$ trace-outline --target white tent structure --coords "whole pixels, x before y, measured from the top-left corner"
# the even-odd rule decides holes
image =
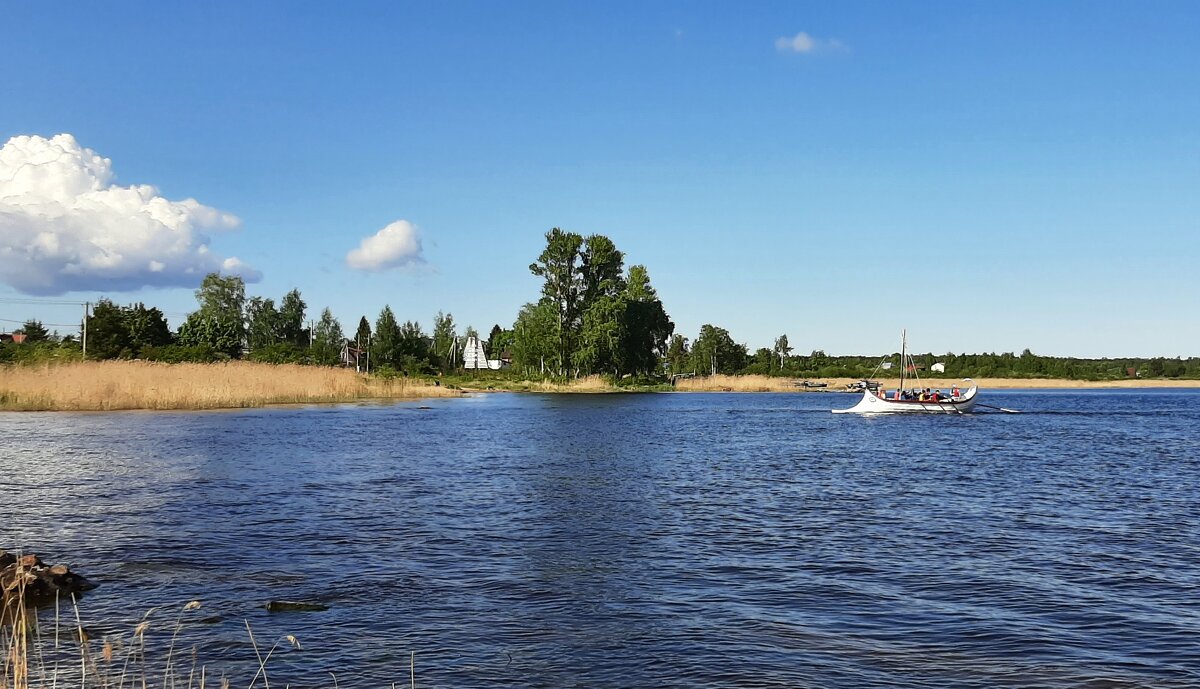
[[[499,370],[501,367],[501,360],[488,360],[483,344],[477,337],[472,336],[467,338],[466,342],[463,348],[463,368],[470,370]]]

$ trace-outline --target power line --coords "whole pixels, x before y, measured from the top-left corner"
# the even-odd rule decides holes
[[[80,324],[78,323],[67,324],[61,323],[41,323],[42,326],[63,327],[73,327],[78,328]],[[0,318],[0,322],[23,324],[29,322],[27,321]]]
[[[4,303],[30,305],[63,305],[82,306],[87,302],[30,298],[14,298],[0,297],[0,303]]]

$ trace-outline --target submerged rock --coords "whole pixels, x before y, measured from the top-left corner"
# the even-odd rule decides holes
[[[39,607],[51,605],[57,599],[69,601],[72,595],[79,596],[85,592],[94,589],[97,585],[63,565],[48,566],[35,554],[20,556],[0,550],[0,593],[5,610],[12,606]]]
[[[292,601],[272,600],[267,603],[266,608],[269,612],[310,611],[323,611],[328,610],[328,606],[324,604],[319,603],[296,601]]]

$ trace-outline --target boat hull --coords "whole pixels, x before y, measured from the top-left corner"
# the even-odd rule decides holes
[[[846,409],[835,409],[832,413],[882,414],[899,413],[934,414],[960,414],[970,412],[977,402],[978,390],[977,386],[973,386],[957,398],[936,401],[900,400],[892,400],[880,398],[870,391],[865,391],[856,406]]]

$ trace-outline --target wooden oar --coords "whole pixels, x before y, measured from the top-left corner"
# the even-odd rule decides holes
[[[978,403],[977,402],[976,406],[992,409],[1007,413],[1021,413],[1021,411],[1000,407]]]

